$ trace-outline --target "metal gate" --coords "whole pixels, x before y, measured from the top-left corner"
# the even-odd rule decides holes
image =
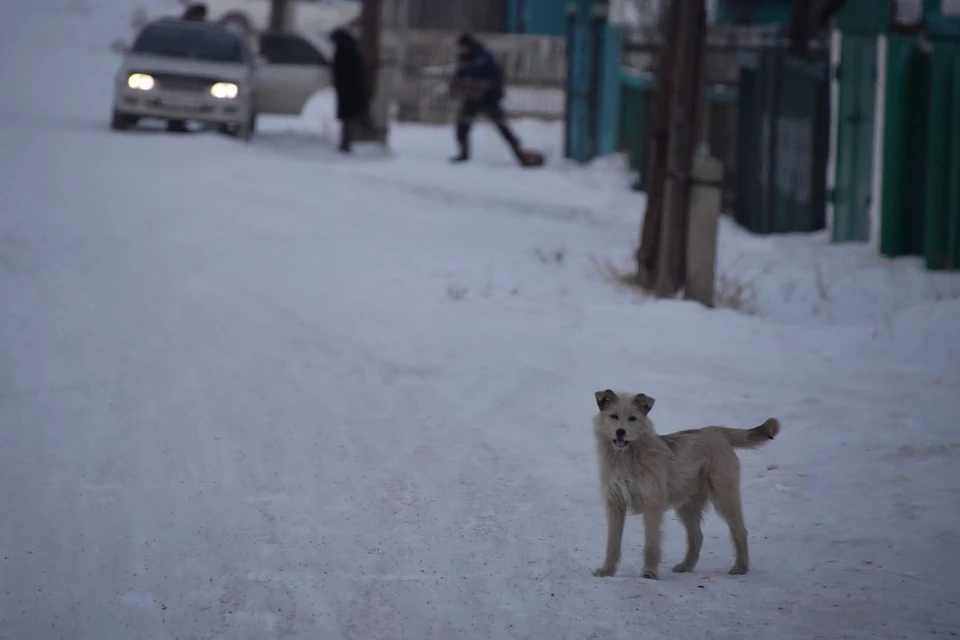
[[[736,220],[741,226],[755,233],[779,233],[820,230],[825,227],[826,184],[825,171],[829,142],[829,94],[828,63],[825,55],[815,60],[801,60],[790,57],[783,47],[770,47],[745,58],[741,69],[738,116]]]

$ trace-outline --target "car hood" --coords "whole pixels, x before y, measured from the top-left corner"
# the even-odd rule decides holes
[[[121,68],[121,73],[137,72],[154,73],[174,73],[178,74],[211,77],[234,82],[242,82],[248,79],[252,74],[252,65],[240,63],[229,63],[215,62],[137,54],[129,54],[125,58]]]

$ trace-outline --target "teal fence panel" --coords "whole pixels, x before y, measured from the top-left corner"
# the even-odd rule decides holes
[[[567,9],[567,70],[565,133],[565,156],[580,162],[588,162],[597,156],[615,152],[617,143],[620,55],[620,29],[608,24],[603,4],[590,0],[576,0],[569,3]]]

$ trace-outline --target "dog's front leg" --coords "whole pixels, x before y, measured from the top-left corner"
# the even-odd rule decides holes
[[[658,570],[661,559],[661,529],[664,510],[655,505],[645,505],[643,514],[645,534],[644,555],[644,563],[643,578],[657,579]]]
[[[621,555],[622,538],[626,516],[626,502],[608,497],[605,503],[605,507],[607,519],[607,538],[605,559],[602,566],[593,572],[594,576],[605,577],[613,576],[616,572]]]

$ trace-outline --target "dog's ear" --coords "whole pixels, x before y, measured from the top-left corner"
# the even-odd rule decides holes
[[[595,397],[598,408],[602,411],[609,407],[619,399],[615,392],[609,389],[599,391],[595,392]]]
[[[632,403],[639,408],[644,415],[648,415],[652,409],[655,403],[655,399],[645,394],[641,393],[633,396]]]

